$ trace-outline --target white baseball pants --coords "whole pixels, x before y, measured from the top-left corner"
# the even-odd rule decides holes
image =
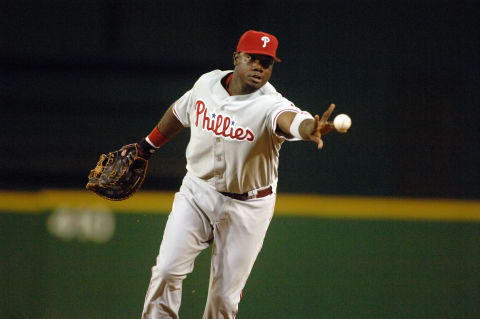
[[[210,278],[207,302],[203,319],[231,319],[235,318],[243,289],[259,252],[263,244],[264,238],[273,214],[275,202],[275,194],[261,198],[244,201],[236,200],[221,194],[206,182],[187,173],[179,192],[175,194],[173,206],[166,225],[156,265],[152,269],[152,276],[146,296],[142,317],[144,319],[177,319],[181,302],[182,282],[193,270],[195,259],[201,251],[208,247],[213,241]]]

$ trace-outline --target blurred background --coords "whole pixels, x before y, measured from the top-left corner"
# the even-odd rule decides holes
[[[189,133],[187,129],[154,156],[144,188],[153,204],[112,206],[84,194],[83,188],[99,154],[136,141],[150,132],[168,106],[191,87],[200,74],[216,69],[232,69],[232,54],[242,33],[251,28],[274,34],[279,38],[278,56],[284,61],[275,65],[271,83],[286,97],[310,113],[323,113],[331,102],[337,105],[334,115],[347,112],[354,122],[347,135],[333,134],[326,136],[322,152],[309,143],[284,143],[280,158],[279,200],[283,194],[306,194],[339,201],[325,217],[312,208],[308,216],[293,209],[274,218],[240,307],[238,318],[477,318],[480,314],[480,181],[480,128],[479,1],[448,0],[424,1],[265,1],[129,1],[1,0],[0,5],[0,142],[3,150],[0,160],[0,318],[138,318],[171,201],[185,173],[185,151]],[[209,255],[200,255],[195,271],[185,282],[183,318],[201,318],[208,283]],[[336,214],[351,197],[360,200],[348,209],[359,213],[354,218]],[[379,210],[377,199],[393,199],[382,211],[386,215],[373,217],[367,212]],[[450,207],[441,217],[436,213],[443,207]],[[394,218],[388,212],[401,210]],[[412,219],[417,213],[427,218]]]

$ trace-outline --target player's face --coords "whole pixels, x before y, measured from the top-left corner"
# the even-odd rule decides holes
[[[261,88],[270,79],[273,69],[274,59],[270,56],[258,54],[249,54],[242,52],[235,53],[234,59],[235,71],[242,82],[245,92],[251,93]]]

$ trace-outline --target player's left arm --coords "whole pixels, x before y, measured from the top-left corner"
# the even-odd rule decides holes
[[[335,104],[331,104],[329,108],[324,112],[321,119],[318,114],[313,117],[315,118],[307,118],[303,120],[300,124],[298,128],[298,132],[302,140],[311,141],[317,144],[318,149],[322,149],[323,145],[322,135],[328,134],[330,132],[335,129],[335,128],[332,122],[327,120],[335,109]],[[292,123],[297,113],[293,112],[284,112],[277,118],[277,127],[280,131],[288,136],[294,136],[291,131]]]

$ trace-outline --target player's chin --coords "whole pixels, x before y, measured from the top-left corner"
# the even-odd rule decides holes
[[[259,89],[265,85],[266,81],[262,80],[264,79],[260,80],[260,81],[253,78],[250,78],[250,81],[247,82],[247,84],[250,88],[254,90],[258,90]]]

